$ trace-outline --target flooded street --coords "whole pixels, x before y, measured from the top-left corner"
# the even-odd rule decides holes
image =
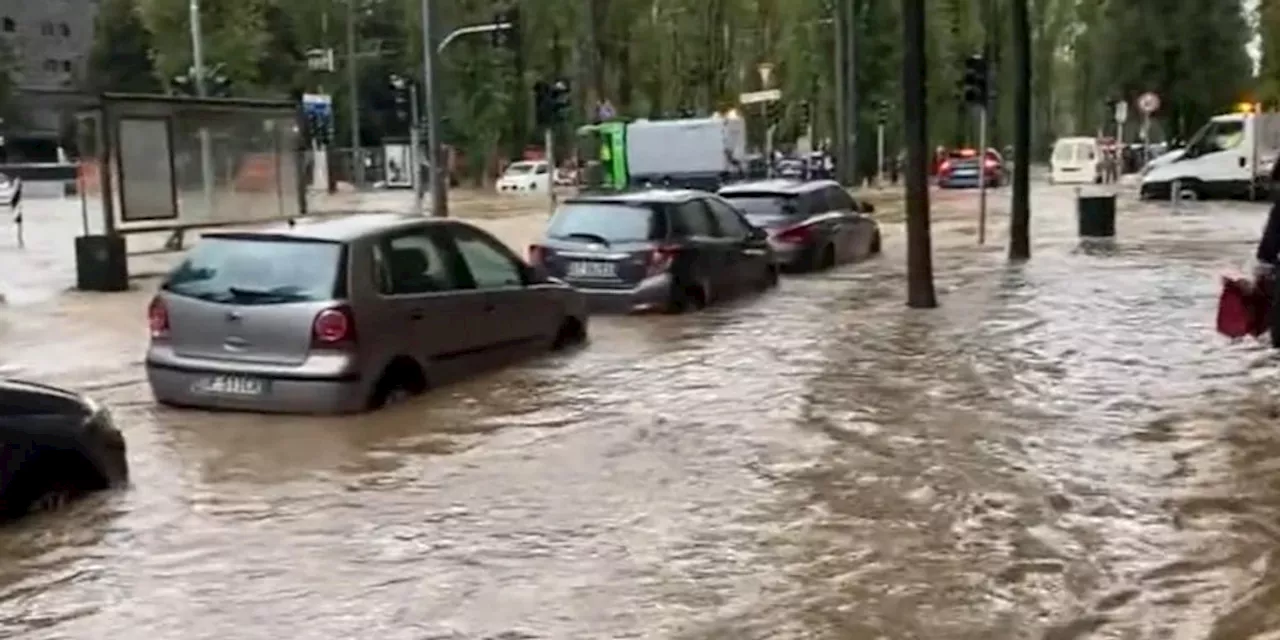
[[[934,228],[940,309],[906,310],[901,225],[886,226],[884,258],[827,273],[786,279],[774,293],[684,317],[594,318],[590,346],[444,389],[393,411],[338,420],[172,411],[153,405],[142,373],[147,291],[109,296],[55,293],[40,276],[6,276],[10,306],[0,308],[0,373],[71,385],[109,403],[128,439],[134,486],[0,532],[0,638],[159,640],[376,638],[380,640],[675,638],[840,640],[1078,638],[1235,640],[1280,637],[1280,383],[1275,355],[1253,341],[1232,345],[1213,332],[1220,274],[1247,264],[1265,215],[1261,205],[1193,203],[1174,215],[1165,206],[1125,204],[1114,248],[1079,248],[1071,189],[1037,186],[1033,192],[1034,258],[1010,267],[1004,257],[1005,215],[996,214],[990,248],[974,248],[973,221],[947,216]],[[11,275],[72,241],[29,237],[31,259],[12,250],[8,228],[0,228],[0,269]]]

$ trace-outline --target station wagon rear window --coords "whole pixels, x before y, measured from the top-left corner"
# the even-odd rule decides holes
[[[657,240],[666,237],[665,219],[654,206],[645,204],[638,205],[604,202],[569,202],[560,207],[550,222],[547,233],[550,238],[592,241],[603,241],[610,243]]]
[[[758,216],[774,216],[789,215],[795,212],[795,198],[791,196],[772,194],[722,194],[723,197],[749,217]],[[785,208],[789,204],[793,206],[789,209]]]
[[[236,237],[205,237],[194,247],[168,276],[161,289],[176,295],[239,305],[279,304],[328,300],[337,294],[343,247],[339,243],[286,238],[240,236]]]

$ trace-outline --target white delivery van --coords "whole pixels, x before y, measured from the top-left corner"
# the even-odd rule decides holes
[[[1272,165],[1280,148],[1280,113],[1232,113],[1215,116],[1190,139],[1184,148],[1167,153],[1151,161],[1143,170],[1140,194],[1143,199],[1169,199],[1176,183],[1181,196],[1186,199],[1244,198],[1265,196]]]
[[[1090,184],[1102,182],[1101,159],[1101,149],[1096,139],[1089,137],[1069,137],[1059,139],[1055,143],[1050,161],[1050,174],[1049,179],[1051,184]]]

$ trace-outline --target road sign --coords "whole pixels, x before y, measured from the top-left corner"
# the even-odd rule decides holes
[[[1123,124],[1127,121],[1128,109],[1128,103],[1124,100],[1118,100],[1115,105],[1114,117],[1116,122],[1119,124]]]
[[[774,89],[769,90],[745,93],[740,95],[740,103],[744,105],[778,101],[782,98],[782,94],[781,90]]]
[[[321,117],[329,117],[332,113],[332,99],[330,95],[324,94],[311,94],[309,93],[302,96],[303,109],[306,113]]]
[[[306,53],[308,68],[314,71],[323,71],[332,72],[336,69],[333,49],[327,48],[325,49],[310,49]]]
[[[771,84],[772,76],[774,65],[770,63],[762,63],[757,66],[757,70],[760,78],[762,87],[768,88]]]
[[[1159,110],[1161,103],[1159,96],[1153,92],[1146,92],[1139,97],[1138,102],[1139,109],[1148,115]]]
[[[616,110],[611,101],[605,100],[597,104],[597,118],[600,120],[610,120],[616,117]]]

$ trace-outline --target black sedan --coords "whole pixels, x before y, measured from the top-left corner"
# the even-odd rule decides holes
[[[877,222],[867,215],[871,209],[869,205],[857,203],[837,182],[824,180],[806,181],[775,180],[737,184],[721,189],[719,194],[744,213],[752,224],[767,230],[776,257],[782,267],[794,270],[816,270],[830,268],[840,264],[862,260],[881,253],[881,234]]]
[[[123,485],[129,480],[123,435],[113,424],[109,412],[91,399],[69,391],[30,382],[0,379],[0,522],[16,519],[32,511],[46,509],[88,493]]]
[[[552,276],[566,281],[585,294],[592,310],[629,312],[652,311],[684,312],[749,292],[765,290],[777,284],[777,268],[766,232],[751,225],[734,207],[713,194],[697,191],[655,189],[623,194],[578,196],[565,201],[552,217],[543,239],[530,247],[530,262]]]

